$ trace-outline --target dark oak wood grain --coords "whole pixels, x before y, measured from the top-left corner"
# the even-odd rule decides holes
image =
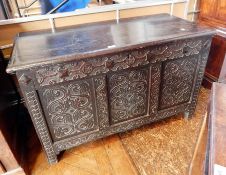
[[[54,33],[24,34],[16,39],[11,61],[6,71],[11,72],[16,71],[16,75],[35,128],[50,163],[57,163],[57,154],[62,151],[84,143],[116,133],[122,132],[156,121],[172,116],[178,113],[184,113],[186,117],[192,116],[196,107],[197,99],[207,60],[214,30],[165,14],[124,20],[118,23],[112,22],[96,23]]]

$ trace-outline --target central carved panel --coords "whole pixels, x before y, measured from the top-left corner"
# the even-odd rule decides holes
[[[83,81],[69,83],[44,89],[44,90],[39,93],[43,102],[44,106],[43,107],[45,112],[47,116],[47,122],[51,132],[54,140],[58,140],[72,135],[76,135],[84,133],[98,128],[94,111],[94,106],[92,101],[93,97],[91,90],[92,86],[93,86],[90,80],[81,80]]]
[[[163,64],[163,77],[161,85],[160,109],[163,109],[173,107],[173,106],[188,102],[190,99],[194,83],[193,83],[195,75],[196,67],[197,69],[198,58],[196,57],[192,57],[188,58],[179,59],[168,61]]]
[[[141,69],[139,70],[135,70],[123,71],[119,73],[112,74],[108,76],[108,87],[109,85],[108,91],[109,95],[110,113],[110,120],[111,124],[113,124],[121,122],[130,119],[136,118],[140,116],[143,116],[147,114],[147,102],[148,94],[147,96],[148,88],[148,78],[149,73],[148,69]]]

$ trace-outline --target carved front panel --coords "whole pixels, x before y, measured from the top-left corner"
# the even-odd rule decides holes
[[[94,112],[95,108],[93,100],[94,98],[91,90],[93,86],[91,80],[82,80],[74,82],[62,84],[57,86],[49,87],[39,91],[39,95],[40,95],[47,120],[50,130],[50,131],[55,141],[69,136],[82,134],[83,133],[94,130],[98,128],[96,117]]]
[[[119,123],[120,122],[131,119],[146,115],[147,114],[148,86],[148,78],[149,73],[148,68],[145,68],[141,69],[137,70],[132,70],[122,71],[118,73],[112,74],[108,76],[108,87],[109,85],[108,92],[109,96],[110,114],[110,120],[111,124]]]
[[[193,86],[194,86],[194,82],[195,74],[198,62],[198,58],[196,57],[189,57],[191,58],[185,57],[187,58],[184,58],[168,61],[164,63],[162,69],[163,69],[163,73],[161,83],[160,102],[159,106],[161,110],[162,109],[173,107],[173,106],[188,102],[190,100]]]

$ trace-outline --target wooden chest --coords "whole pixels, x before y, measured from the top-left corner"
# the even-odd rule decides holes
[[[44,33],[23,34],[16,38],[11,60],[7,69],[10,74],[15,72],[33,123],[50,163],[57,162],[57,155],[63,150],[112,134],[132,129],[148,123],[163,119],[184,111],[187,117],[193,115],[200,86],[202,80],[212,38],[214,31],[166,14],[157,15],[122,20],[118,23],[113,21],[84,25],[68,29],[60,30],[53,33]]]

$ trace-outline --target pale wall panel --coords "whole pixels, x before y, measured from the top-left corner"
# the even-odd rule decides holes
[[[21,32],[34,31],[39,30],[48,29],[50,28],[50,24],[48,20],[43,20],[41,21],[37,21],[22,23],[6,25],[0,26],[0,46],[7,44],[11,44],[14,38],[17,34]]]
[[[194,7],[195,0],[189,0],[188,11],[192,11]]]
[[[184,14],[186,7],[186,3],[176,3],[178,4],[174,4],[173,11],[173,15],[181,18],[184,18]]]
[[[193,15],[194,14],[191,14],[187,15],[187,20],[192,21]]]
[[[188,12],[193,12],[191,11],[198,10],[199,9],[200,1],[201,0],[193,0],[189,0]],[[192,19],[193,17],[195,21],[196,20],[198,16],[198,13],[193,13],[195,14],[189,14],[187,17],[188,20],[191,21],[192,21]],[[195,7],[195,1],[196,1],[196,10]]]
[[[76,16],[66,17],[60,18],[56,18],[55,21],[55,26],[58,27],[63,27],[73,25],[83,24],[87,23],[98,22],[103,21],[112,20],[116,18],[116,12],[114,11],[110,11],[112,12],[108,12],[92,14]]]
[[[120,13],[120,18],[126,18],[140,16],[156,14],[163,13],[170,13],[170,5],[166,4],[168,5],[161,5],[157,6],[147,7],[132,9],[121,10]]]

